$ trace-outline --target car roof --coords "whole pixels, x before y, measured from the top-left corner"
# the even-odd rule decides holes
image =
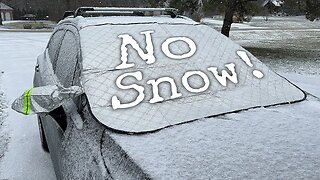
[[[63,17],[63,20],[58,24],[70,23],[74,24],[80,29],[90,26],[94,26],[108,24],[115,25],[138,24],[149,24],[153,23],[162,24],[187,24],[194,25],[198,23],[189,18],[183,16],[179,16],[178,13],[179,10],[174,8],[146,8],[124,7],[80,7],[74,11],[66,11]]]
[[[61,24],[67,23],[71,23],[75,25],[80,29],[90,26],[95,26],[111,24],[114,25],[137,24],[153,24],[151,23],[160,24],[179,24],[194,25],[198,25],[199,23],[194,21],[191,19],[184,16],[178,16],[174,18],[173,18],[169,16],[166,15],[162,16],[114,16],[92,17],[84,17],[80,16],[74,17],[68,17],[65,19],[59,22],[59,26]]]

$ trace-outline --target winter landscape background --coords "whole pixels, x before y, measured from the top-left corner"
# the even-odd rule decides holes
[[[285,126],[290,128],[288,135],[292,136],[283,135],[287,139],[296,138],[298,142],[305,143],[305,139],[297,136],[302,135],[309,139],[313,148],[301,150],[301,153],[312,154],[313,157],[306,156],[306,159],[319,157],[319,152],[320,136],[318,132],[320,125],[319,119],[320,115],[319,99],[320,95],[320,22],[316,21],[312,22],[305,19],[305,16],[283,17],[270,17],[268,21],[265,21],[263,16],[253,18],[251,22],[243,23],[233,23],[229,37],[247,49],[279,74],[285,77],[312,95],[311,99],[293,106],[284,106],[280,108],[281,113],[285,113],[293,108],[296,112],[293,117],[303,117],[305,112],[304,108],[308,108],[313,112],[309,116],[310,120],[308,122],[290,121],[290,119],[281,119],[269,122],[269,124],[261,122],[256,122],[258,127],[263,127],[264,131],[253,140],[252,145],[258,145],[264,138],[263,133],[268,134],[267,130],[273,133],[272,129],[278,132],[277,128]],[[36,62],[36,58],[44,49],[50,36],[51,32],[25,32],[4,28],[0,28],[0,142],[0,179],[55,179],[54,173],[49,154],[42,151],[39,137],[36,116],[23,116],[13,112],[10,108],[10,104],[14,99],[32,86],[32,82],[34,67]],[[222,17],[216,16],[213,18],[206,18],[201,21],[220,31],[223,21]],[[252,111],[258,116],[265,116],[266,120],[274,117],[268,117],[268,111],[278,111],[273,108],[260,108]],[[246,116],[246,111],[228,116],[243,118],[254,121],[253,116]],[[316,177],[320,172],[310,172],[311,177]],[[245,131],[247,127],[242,125],[238,131]],[[245,142],[245,137],[239,136],[240,141]],[[312,166],[314,164],[305,164],[306,167]],[[320,162],[314,162],[317,166]],[[320,167],[312,167],[316,169]]]

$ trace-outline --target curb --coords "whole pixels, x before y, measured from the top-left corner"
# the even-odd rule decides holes
[[[54,30],[52,29],[1,29],[0,27],[0,32],[51,32]]]

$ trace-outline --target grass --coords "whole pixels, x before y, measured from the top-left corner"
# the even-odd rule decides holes
[[[279,48],[258,47],[245,47],[246,49],[256,56],[261,57],[276,59],[284,59],[295,60],[293,59],[302,60],[320,60],[320,52],[315,50],[299,50],[295,49]]]
[[[54,25],[55,24],[50,21],[23,21],[19,22],[15,22],[4,24],[3,27],[9,29],[53,29]]]
[[[309,49],[300,50],[294,49],[277,48],[257,47],[244,47],[254,55],[260,60],[273,69],[277,71],[286,72],[294,72],[300,74],[305,74],[320,75],[320,70],[319,72],[320,64],[320,50],[317,51]]]

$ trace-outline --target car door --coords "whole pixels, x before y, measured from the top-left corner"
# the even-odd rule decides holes
[[[77,35],[77,31],[75,27],[68,25],[62,25],[56,33],[52,37],[49,43],[47,50],[47,54],[49,58],[51,63],[54,76],[51,78],[56,78],[60,85],[67,87],[77,84],[77,80],[79,76],[80,72],[78,60],[80,56],[79,47],[79,40]],[[62,177],[61,174],[61,168],[60,164],[61,160],[61,150],[62,142],[64,137],[64,133],[67,127],[67,118],[63,107],[59,107],[42,118],[41,119],[47,140],[51,158],[52,159],[56,174],[58,179]],[[41,83],[46,85],[46,82]]]
[[[34,87],[44,86],[54,82],[52,81],[54,81],[52,77],[53,73],[54,73],[52,68],[53,64],[56,64],[57,58],[61,44],[61,43],[66,32],[65,29],[61,28],[57,28],[54,33],[53,33],[45,50],[42,54],[38,56],[37,61],[36,68],[35,66],[34,83]]]

